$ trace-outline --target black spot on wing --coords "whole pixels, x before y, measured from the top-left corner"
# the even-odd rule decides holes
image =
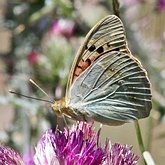
[[[100,54],[104,52],[104,50],[103,46],[101,46],[95,51],[98,52]]]
[[[96,49],[95,45],[91,45],[88,49],[91,53],[92,52]]]

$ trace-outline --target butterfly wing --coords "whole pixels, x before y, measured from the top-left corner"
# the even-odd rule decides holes
[[[75,115],[77,120],[86,120],[93,119],[102,123],[110,125],[122,124],[131,120],[134,120],[146,117],[149,115],[152,106],[151,103],[151,97],[150,84],[145,71],[137,61],[129,55],[118,51],[119,52],[107,52],[104,54],[85,70],[73,83],[70,89],[69,94],[68,106],[72,109]]]
[[[72,65],[72,66],[68,80],[66,95],[66,98],[68,98],[68,90],[73,82],[74,79],[80,75],[76,73],[76,70],[81,70],[83,71],[92,63],[103,53],[107,51],[112,51],[116,50],[130,54],[130,52],[127,46],[125,35],[125,33],[123,25],[121,21],[117,16],[113,15],[109,15],[96,24],[89,32],[85,38],[84,42],[80,48],[78,52]],[[86,64],[85,66],[84,68],[84,64]]]

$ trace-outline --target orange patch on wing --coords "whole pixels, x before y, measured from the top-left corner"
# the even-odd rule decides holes
[[[90,61],[88,59],[85,61],[81,60],[78,65],[78,66],[82,68],[83,72],[86,68],[88,68],[90,64]]]
[[[83,71],[82,68],[78,67],[76,67],[74,74],[74,75],[79,76],[82,72]]]
[[[88,58],[86,61],[81,60],[78,64],[76,68],[75,67],[75,71],[73,77],[73,81],[84,71],[90,66],[91,62]]]

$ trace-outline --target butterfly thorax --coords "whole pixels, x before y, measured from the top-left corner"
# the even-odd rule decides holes
[[[55,101],[51,106],[53,110],[56,114],[58,116],[66,115],[67,116],[70,118],[70,117],[75,118],[75,114],[72,109],[68,107],[66,102],[64,97],[63,99],[62,97],[62,99]]]

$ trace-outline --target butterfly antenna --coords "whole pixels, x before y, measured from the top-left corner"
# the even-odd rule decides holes
[[[50,97],[38,84],[31,79],[28,80],[34,85],[43,93],[50,99],[48,100],[53,100],[50,102],[54,102],[54,100],[50,98]]]
[[[39,98],[29,96],[22,94],[21,93],[10,90],[9,91],[10,93],[15,94],[18,96],[22,96],[23,97],[32,99],[46,102],[51,103],[53,103],[53,101]]]
[[[28,80],[40,90],[48,97],[50,96],[38,85],[38,84],[31,79]]]

